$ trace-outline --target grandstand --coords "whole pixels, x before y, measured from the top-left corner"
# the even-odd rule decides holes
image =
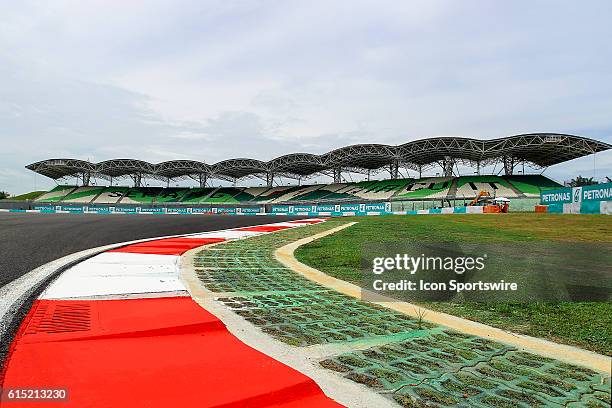
[[[207,188],[117,187],[90,187],[58,186],[34,201],[39,202],[57,202],[91,204],[211,204],[264,204],[344,202],[393,200],[421,200],[472,199],[482,190],[488,191],[494,196],[510,198],[537,198],[542,190],[561,187],[558,183],[543,176],[519,175],[510,178],[498,176],[475,176],[385,180],[364,182],[265,188],[267,187],[247,188],[229,187]]]
[[[116,159],[94,164],[76,159],[49,159],[31,164],[25,167],[57,181],[77,176],[83,185],[59,185],[35,200],[42,203],[118,204],[150,205],[171,203],[188,205],[197,204],[299,204],[340,202],[472,199],[481,191],[512,199],[537,198],[542,190],[559,187],[558,183],[540,174],[533,175],[515,174],[519,166],[540,169],[559,163],[610,149],[607,143],[572,135],[546,133],[520,135],[488,140],[448,137],[425,139],[394,146],[375,144],[364,144],[347,146],[322,155],[302,153],[289,154],[264,162],[254,159],[230,159],[211,165],[202,162],[182,160],[155,164],[133,159]],[[147,178],[166,182],[191,179],[200,183],[198,188],[142,187],[142,181]],[[301,181],[319,175],[333,176],[333,183],[290,186],[274,185],[281,178],[291,178]],[[379,175],[387,170],[389,179],[348,182],[342,174],[355,173]],[[101,187],[88,185],[92,179],[113,180],[127,178],[133,181],[134,187],[120,186]],[[247,178],[259,178],[266,181],[266,187],[238,187],[239,181]],[[458,175],[459,165],[475,167],[477,175]],[[215,179],[234,182],[232,187],[209,187],[210,181]],[[480,175],[481,168],[488,166],[497,169],[497,174]],[[417,172],[418,178],[401,177],[402,169]],[[422,173],[437,169],[436,177],[426,177]]]

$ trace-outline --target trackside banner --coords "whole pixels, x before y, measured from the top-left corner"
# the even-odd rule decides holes
[[[138,208],[138,212],[142,213],[151,214],[162,214],[164,213],[166,209],[164,208]]]
[[[218,207],[220,208],[215,207],[213,208],[212,209],[212,213],[215,214],[225,214],[232,215],[237,213],[237,209],[233,207]]]
[[[271,207],[271,214],[308,215],[314,216],[323,215],[331,215],[335,216],[352,215],[373,215],[392,214],[390,202],[385,202],[381,203],[353,203],[331,204],[307,205],[275,205]]]
[[[84,207],[82,206],[69,206],[64,205],[60,206],[60,208],[61,212],[62,211],[74,213],[79,213],[84,211]]]
[[[548,212],[570,213],[610,214],[612,211],[612,183],[605,183],[596,185],[550,190],[545,191],[541,193],[541,205],[548,205]]]
[[[211,208],[192,208],[192,214],[211,214],[212,210]]]
[[[178,208],[167,208],[166,214],[191,214],[192,212],[192,208],[180,207],[176,207]]]
[[[273,205],[268,213],[264,207],[155,207],[147,207],[135,206],[131,207],[96,205],[83,206],[45,205],[32,205],[32,211],[39,212],[54,213],[58,212],[69,213],[108,214],[152,214],[156,215],[169,214],[209,214],[232,215],[259,215],[268,214],[277,215],[332,216],[353,216],[394,214],[401,215],[434,214],[482,214],[484,206],[434,208],[410,211],[392,211],[391,204],[387,202],[380,203],[352,203],[313,205]],[[583,211],[594,213],[605,213],[605,209],[600,211],[599,204],[612,204],[610,201],[587,201],[582,202]],[[549,212],[563,212],[563,205],[574,205],[570,202],[564,204],[549,204]],[[27,211],[22,209],[6,210],[7,211],[20,212]],[[560,205],[559,210],[550,210],[555,205]],[[598,208],[587,209],[590,204],[594,204]]]
[[[56,210],[54,206],[52,205],[35,205],[31,208],[34,210],[44,212],[55,212]]]
[[[98,205],[94,206],[56,205],[33,205],[32,210],[40,212],[54,213],[67,212],[72,213],[123,214],[218,214],[241,215],[250,215],[263,214],[265,211],[263,207],[206,207],[202,208],[198,207],[193,208],[191,207],[131,207],[109,206],[102,206]]]
[[[264,209],[261,207],[239,207],[236,209],[236,213],[240,215],[255,215],[259,213],[263,213]]]
[[[566,188],[562,189],[549,190],[545,192],[541,192],[541,204],[545,205],[563,203],[572,203],[572,188]]]
[[[116,207],[114,211],[116,213],[130,214],[134,214],[137,213],[137,208],[118,207]]]

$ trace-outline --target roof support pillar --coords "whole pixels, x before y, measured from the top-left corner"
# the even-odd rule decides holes
[[[333,169],[334,179],[334,183],[341,183],[342,181],[342,177],[341,173],[342,171],[341,167],[338,167]]]
[[[390,166],[390,173],[391,179],[396,179],[398,178],[399,170],[399,163],[396,159]]]
[[[130,175],[130,176],[134,182],[134,186],[136,187],[140,187],[141,185],[142,178],[142,174],[138,173],[134,173],[136,174]]]
[[[274,175],[275,174],[271,172],[267,172],[266,175],[267,187],[273,187]]]
[[[420,180],[422,177],[422,165],[419,164],[417,167],[418,167],[419,177]]]
[[[87,172],[84,172],[82,175],[82,182],[83,186],[88,186],[90,182],[91,173]]]
[[[477,166],[477,175],[480,175],[480,161],[478,161],[476,162]]]
[[[198,179],[200,188],[204,188],[206,185],[207,179],[207,175],[204,173],[199,173],[198,175]]]
[[[508,156],[503,156],[503,162],[505,175],[511,175],[513,174],[513,170],[516,163],[514,157]]]
[[[445,156],[443,160],[439,163],[442,168],[444,177],[452,177],[453,175],[453,169],[455,165],[455,160],[453,157],[449,156]]]

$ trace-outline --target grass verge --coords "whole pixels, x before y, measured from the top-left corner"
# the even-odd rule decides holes
[[[296,252],[296,257],[302,262],[340,279],[359,284],[361,279],[360,264],[361,244],[365,242],[389,243],[406,242],[536,242],[541,241],[564,242],[612,242],[612,219],[605,215],[573,215],[537,214],[476,215],[381,216],[377,217],[357,217],[345,221],[358,221],[354,226],[301,247]],[[573,345],[607,355],[612,355],[612,302],[589,302],[491,303],[469,302],[460,303],[430,302],[424,306],[440,311],[516,332]]]
[[[12,196],[6,199],[7,200],[14,201],[18,201],[33,200],[37,198],[46,192],[47,191],[35,191],[31,192],[15,196]]]

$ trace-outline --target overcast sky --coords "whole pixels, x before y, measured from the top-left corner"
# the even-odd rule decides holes
[[[2,1],[0,30],[0,189],[15,194],[55,185],[49,180],[25,170],[25,164],[52,157],[72,157],[97,161],[128,156],[154,162],[183,158],[214,162],[233,157],[251,157],[266,160],[281,154],[299,151],[321,153],[346,144],[372,142],[397,144],[426,137],[452,135],[486,139],[522,133],[545,131],[575,134],[612,142],[612,1],[435,1],[226,1]],[[612,177],[612,153],[589,157],[550,168],[545,173],[561,181],[577,174]]]

